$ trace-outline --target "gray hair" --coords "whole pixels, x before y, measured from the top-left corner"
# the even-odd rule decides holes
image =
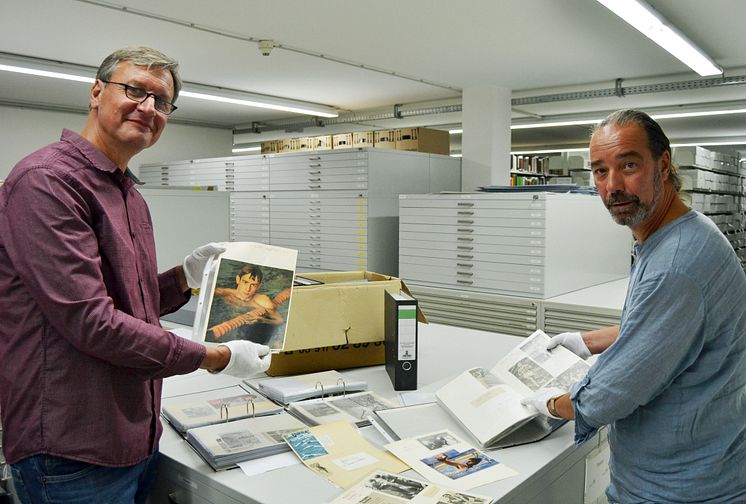
[[[670,141],[658,123],[647,114],[641,111],[630,109],[615,111],[609,115],[593,129],[592,134],[606,126],[617,126],[621,127],[631,124],[639,125],[646,132],[648,139],[648,146],[652,154],[655,161],[659,160],[663,153],[667,151],[671,157],[671,152]],[[669,179],[677,192],[681,189],[682,183],[677,168],[671,160],[669,174]]]
[[[144,46],[130,46],[118,50],[107,56],[101,64],[97,72],[96,78],[103,80],[110,80],[118,65],[123,62],[131,62],[134,66],[144,67],[149,70],[152,68],[168,70],[171,74],[173,80],[174,92],[172,102],[176,101],[182,86],[182,82],[178,70],[178,62],[155,49]]]

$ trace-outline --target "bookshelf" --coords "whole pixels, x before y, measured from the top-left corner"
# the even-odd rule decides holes
[[[675,147],[672,153],[673,161],[678,168],[682,184],[681,196],[685,203],[691,208],[700,212],[712,220],[726,237],[744,266],[746,267],[746,228],[745,187],[746,175],[735,151],[716,151],[697,146]]]

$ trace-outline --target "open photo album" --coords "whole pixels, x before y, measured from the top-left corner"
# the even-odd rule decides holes
[[[266,345],[276,352],[283,351],[298,251],[259,243],[247,242],[226,242],[226,251],[208,260],[202,281],[193,329],[193,339],[211,343],[220,343],[232,340],[247,340]]]
[[[550,337],[538,329],[490,369],[472,368],[460,374],[436,391],[436,400],[447,411],[485,448],[494,448],[501,440],[530,423],[526,428],[534,433],[534,440],[541,439],[563,424],[563,420],[552,420],[540,414],[533,407],[521,405],[520,400],[541,388],[556,387],[566,390],[585,375],[590,367],[588,363],[564,347],[559,346],[550,351],[545,349]]]

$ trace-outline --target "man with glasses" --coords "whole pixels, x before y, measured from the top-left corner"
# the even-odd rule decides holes
[[[208,257],[225,250],[219,243],[198,247],[180,265],[158,275],[152,224],[145,201],[135,187],[138,182],[127,166],[132,157],[157,142],[175,105],[181,85],[176,62],[154,49],[131,46],[112,53],[101,65],[90,93],[88,119],[80,135],[65,129],[60,140],[20,160],[0,189],[0,363],[0,407],[3,429],[3,448],[13,474],[14,486],[21,502],[92,503],[143,503],[153,479],[162,427],[159,419],[162,378],[203,368],[243,377],[267,369],[270,357],[268,347],[238,340],[212,348],[176,336],[160,327],[159,317],[184,305],[200,282]]]

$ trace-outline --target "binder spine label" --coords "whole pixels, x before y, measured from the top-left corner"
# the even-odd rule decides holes
[[[416,360],[416,326],[417,322],[416,315],[416,305],[398,306],[398,359],[401,361],[409,360],[413,361]]]

